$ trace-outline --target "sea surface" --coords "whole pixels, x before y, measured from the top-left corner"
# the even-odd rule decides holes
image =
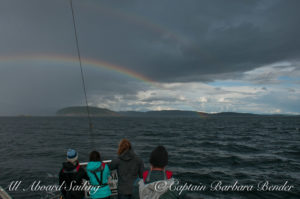
[[[119,141],[123,138],[128,138],[132,143],[134,150],[144,161],[148,168],[150,152],[158,145],[164,145],[169,152],[169,161],[168,170],[172,170],[176,178],[180,180],[181,185],[206,185],[206,191],[188,191],[188,198],[219,199],[283,199],[300,199],[300,117],[268,117],[246,117],[190,118],[93,118],[94,128],[93,133],[89,134],[87,118],[76,117],[0,117],[0,185],[7,190],[12,181],[23,181],[18,190],[9,192],[14,198],[51,198],[59,193],[41,192],[21,191],[36,181],[40,181],[44,185],[57,184],[59,171],[62,163],[65,159],[67,148],[78,149],[80,161],[84,162],[88,160],[88,154],[93,149],[100,151],[103,159],[110,159],[115,158]],[[211,185],[220,181],[225,185],[233,185],[236,181],[240,185],[253,185],[255,189],[251,191],[210,191]],[[289,185],[295,186],[289,191],[256,191],[258,184],[268,181],[272,185],[282,185],[287,181]]]

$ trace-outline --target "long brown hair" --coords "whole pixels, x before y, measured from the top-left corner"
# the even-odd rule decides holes
[[[131,149],[131,144],[128,139],[122,139],[119,144],[118,153],[118,155],[120,155],[124,152]]]

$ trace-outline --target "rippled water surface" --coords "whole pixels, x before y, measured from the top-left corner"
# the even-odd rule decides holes
[[[80,161],[87,161],[89,152],[94,148],[100,151],[105,159],[115,158],[119,140],[125,137],[131,140],[135,151],[149,167],[148,160],[149,154],[154,147],[160,144],[165,145],[169,153],[169,165],[168,169],[174,171],[176,177],[183,183],[187,182],[196,185],[202,184],[207,186],[207,191],[191,192],[191,197],[208,199],[225,198],[244,199],[248,198],[255,199],[268,198],[272,199],[281,198],[300,198],[300,117],[245,117],[241,118],[233,117],[207,118],[94,118],[94,131],[91,135],[87,130],[87,118],[39,117],[1,117],[0,122],[0,152],[1,156],[0,169],[0,183],[1,187],[7,187],[11,181],[23,180],[22,187],[28,187],[34,180],[41,180],[43,184],[56,184],[58,179],[57,175],[62,163],[65,159],[65,154],[68,147],[78,149]],[[243,185],[250,184],[256,185],[262,181],[268,181],[272,184],[282,184],[286,181],[296,187],[290,192],[263,192],[259,191],[243,192],[218,192],[208,191],[212,182],[221,180],[223,184],[231,185],[236,181]],[[50,198],[55,193],[20,191],[9,193],[16,198]]]

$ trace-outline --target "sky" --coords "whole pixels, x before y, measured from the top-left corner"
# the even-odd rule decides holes
[[[300,114],[300,37],[299,14],[300,0],[188,0],[184,1],[174,0],[129,0],[73,0],[80,49],[89,105],[119,111],[175,110],[191,110],[211,113],[232,111],[265,114]],[[68,106],[84,105],[85,102],[76,50],[69,0],[0,0],[0,116],[11,115],[53,115],[58,109]]]

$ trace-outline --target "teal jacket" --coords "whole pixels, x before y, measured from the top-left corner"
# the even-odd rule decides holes
[[[90,194],[91,198],[95,199],[108,197],[109,196],[111,195],[111,191],[109,186],[107,184],[106,186],[104,185],[103,187],[99,188],[92,188],[90,190]],[[94,186],[98,186],[99,184],[95,176],[91,171],[95,170],[101,167],[101,162],[89,162],[86,168],[87,172],[88,175],[90,180],[90,184]],[[108,178],[110,175],[110,171],[108,166],[106,164],[105,167],[103,171],[103,176],[99,176],[101,175],[101,172],[100,171],[96,172],[96,174],[100,180],[102,177],[102,183],[104,184],[108,183]]]

